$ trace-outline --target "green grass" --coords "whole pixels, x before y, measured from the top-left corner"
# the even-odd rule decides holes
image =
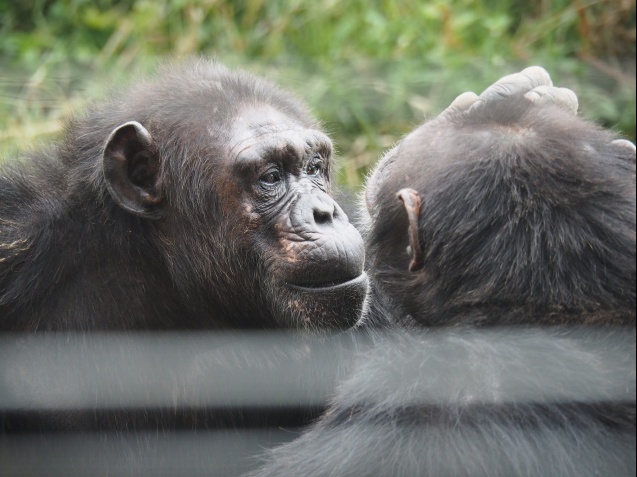
[[[580,97],[580,113],[635,140],[635,0],[526,2],[519,0],[348,1],[184,0],[177,1],[135,0],[122,1],[88,0],[0,0],[0,155],[11,156],[16,149],[55,139],[64,117],[111,89],[131,81],[137,72],[147,72],[166,55],[180,57],[203,54],[263,74],[303,97],[327,126],[343,159],[343,182],[356,187],[369,166],[401,136],[425,118],[434,116],[462,91],[472,90],[477,92],[501,76],[535,63],[547,67],[557,85],[572,87]]]

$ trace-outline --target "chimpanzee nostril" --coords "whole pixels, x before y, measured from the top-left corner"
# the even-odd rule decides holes
[[[313,212],[314,218],[315,223],[320,225],[321,224],[327,224],[332,222],[334,216],[334,212],[335,212],[333,207],[331,207],[331,210],[327,210],[327,208],[323,207],[315,207]]]
[[[328,197],[319,196],[315,198],[314,202],[312,205],[314,221],[317,225],[326,224],[331,224],[335,217],[336,205],[332,199]]]
[[[338,205],[334,200],[325,193],[321,191],[315,191],[312,195],[301,199],[296,203],[295,211],[298,211],[298,215],[294,214],[290,217],[293,219],[297,217],[306,226],[311,226],[310,224],[318,226],[330,226],[335,225],[335,222],[341,222],[346,223],[347,219]]]

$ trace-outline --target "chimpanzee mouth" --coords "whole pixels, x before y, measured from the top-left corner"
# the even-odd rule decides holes
[[[359,286],[367,283],[367,274],[364,272],[358,276],[343,282],[328,282],[308,284],[298,285],[288,283],[287,287],[300,291],[312,293],[312,292],[321,293],[335,291],[339,291],[346,288]]]

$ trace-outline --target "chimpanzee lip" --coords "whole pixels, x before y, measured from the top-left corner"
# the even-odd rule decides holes
[[[317,284],[305,285],[287,284],[288,287],[300,291],[312,293],[321,293],[334,291],[338,291],[345,288],[362,284],[367,281],[367,274],[363,271],[360,275],[352,279],[342,282],[330,282]]]

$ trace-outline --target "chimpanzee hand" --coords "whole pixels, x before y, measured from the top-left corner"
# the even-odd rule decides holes
[[[472,92],[465,92],[460,95],[441,113],[440,118],[456,113],[466,111],[486,101],[493,101],[517,94],[525,93],[524,97],[530,101],[539,104],[554,103],[576,115],[578,107],[578,98],[572,90],[553,86],[550,76],[546,70],[537,66],[532,66],[520,72],[502,77],[479,95]]]

